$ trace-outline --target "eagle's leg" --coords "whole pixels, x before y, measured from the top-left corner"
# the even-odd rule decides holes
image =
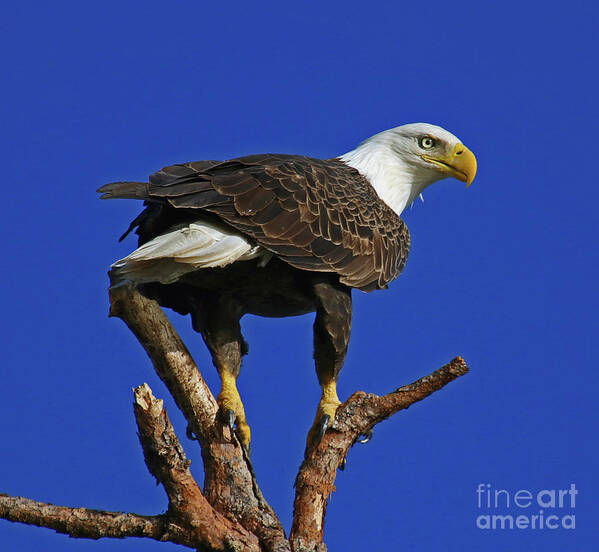
[[[247,354],[247,345],[241,334],[240,321],[242,313],[240,306],[233,298],[219,298],[203,301],[198,313],[194,318],[194,327],[201,332],[205,342],[211,353],[213,362],[221,379],[221,389],[217,399],[222,417],[232,430],[236,424],[236,434],[241,444],[249,452],[250,448],[251,432],[246,419],[244,407],[238,391],[236,382],[240,372],[242,355]]]
[[[337,394],[337,380],[345,358],[350,336],[352,310],[351,289],[339,283],[319,282],[314,285],[314,292],[317,302],[316,316],[314,326],[314,356],[317,374],[322,392],[314,423],[308,435],[308,446],[316,444],[321,440],[328,427],[333,423],[337,409],[340,404]]]

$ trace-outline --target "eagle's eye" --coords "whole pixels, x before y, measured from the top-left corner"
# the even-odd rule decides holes
[[[419,139],[419,144],[422,149],[427,149],[427,150],[432,148],[435,146],[436,142],[432,137],[428,136],[424,136]]]

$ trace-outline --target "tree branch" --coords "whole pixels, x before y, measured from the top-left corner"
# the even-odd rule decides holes
[[[294,516],[290,539],[294,552],[299,552],[319,550],[322,544],[327,502],[329,496],[334,489],[337,468],[344,465],[348,451],[360,436],[369,433],[375,425],[400,410],[405,409],[443,387],[455,379],[467,373],[469,369],[461,357],[457,357],[449,363],[431,374],[382,397],[357,391],[338,409],[332,429],[327,432],[318,446],[314,449],[306,451],[306,455],[296,479],[296,495],[294,505]]]
[[[53,529],[59,533],[67,534],[72,537],[96,539],[107,537],[117,538],[134,537],[145,537],[157,540],[171,540],[166,521],[164,516],[145,516],[129,513],[113,512],[90,509],[58,506],[21,497],[16,497],[0,494],[0,517],[9,521],[16,522]]]
[[[186,456],[163,407],[163,401],[155,398],[148,385],[144,384],[134,390],[135,398],[134,409],[139,432],[139,437],[148,469],[163,486],[169,498],[169,507],[167,515],[170,524],[179,527],[177,542],[195,548],[201,545],[210,550],[231,550],[259,552],[258,539],[239,524],[233,522],[212,508],[202,493],[189,469],[191,463]]]

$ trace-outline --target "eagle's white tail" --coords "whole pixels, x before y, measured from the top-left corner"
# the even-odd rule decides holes
[[[247,260],[258,257],[264,250],[259,246],[253,245],[241,236],[228,233],[210,222],[202,220],[195,223],[180,225],[172,228],[141,246],[126,257],[115,262],[112,267],[118,270],[119,275],[125,279],[138,283],[159,282],[165,284],[173,283],[186,273],[202,268],[224,267],[236,261]]]

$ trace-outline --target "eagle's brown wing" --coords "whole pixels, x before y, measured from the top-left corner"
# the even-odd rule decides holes
[[[410,240],[407,225],[377,195],[375,191],[358,171],[338,160],[321,160],[301,156],[266,154],[239,158],[224,162],[196,162],[166,167],[151,176],[149,183],[114,183],[100,188],[105,197],[132,197],[146,199],[148,207],[132,225],[143,227],[144,240],[183,220],[191,220],[198,209],[211,214],[261,245],[292,266],[305,270],[338,273],[341,282],[351,287],[367,290],[384,287],[400,273],[407,259]]]

